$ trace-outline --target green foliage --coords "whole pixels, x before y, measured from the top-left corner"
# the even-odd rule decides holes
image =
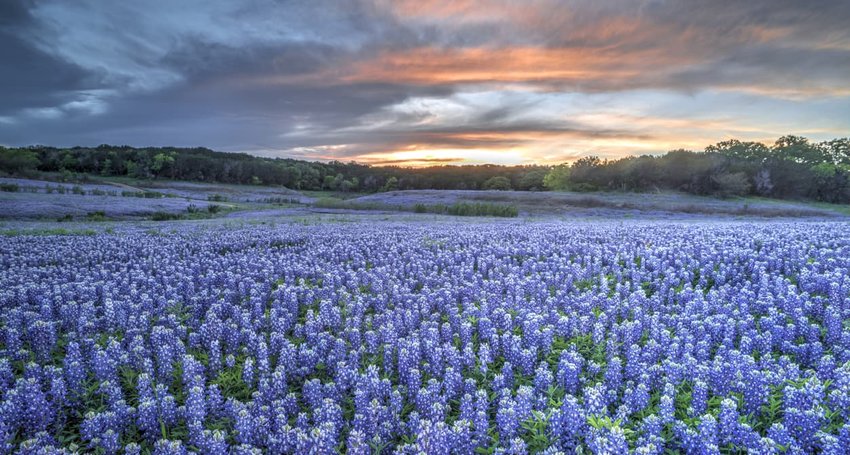
[[[499,191],[511,190],[511,183],[509,179],[503,176],[496,176],[490,178],[483,183],[481,189],[486,190],[501,190]]]
[[[40,162],[37,154],[29,150],[15,149],[9,149],[0,147],[0,170],[13,174],[36,169]]]
[[[471,203],[461,202],[450,205],[437,204],[431,205],[418,203],[410,207],[374,202],[369,202],[353,200],[344,200],[336,198],[325,197],[318,199],[313,203],[313,207],[331,209],[368,210],[383,210],[412,211],[416,213],[426,213],[445,214],[457,216],[482,216],[505,217],[518,217],[518,209],[512,205],[488,203]]]
[[[595,191],[599,190],[642,191],[675,190],[694,194],[727,196],[749,194],[780,198],[807,198],[836,203],[850,203],[850,168],[850,137],[816,143],[797,136],[783,136],[770,146],[756,142],[729,140],[706,147],[704,151],[673,150],[661,156],[643,156],[604,161],[597,157],[583,157],[570,165],[546,166],[519,166],[473,165],[408,168],[393,166],[371,166],[350,162],[333,161],[326,163],[258,157],[240,153],[222,153],[203,148],[146,147],[110,146],[62,148],[39,146],[20,148],[0,148],[0,171],[10,174],[41,172],[60,173],[63,181],[72,181],[83,175],[125,176],[142,179],[161,178],[222,183],[280,185],[301,190],[330,190],[344,194],[355,191],[368,192],[419,189],[495,189]]]
[[[184,219],[184,217],[180,214],[159,211],[151,214],[149,218],[153,221],[167,221]]]
[[[0,183],[0,191],[7,192],[18,192],[20,188],[19,185],[12,183]]]
[[[515,206],[511,205],[484,203],[472,203],[460,202],[452,205],[447,208],[446,213],[457,216],[483,216],[506,217],[518,217],[518,210]]]
[[[393,191],[398,190],[399,184],[398,179],[394,176],[392,176],[387,179],[385,184],[384,184],[379,191],[384,192]]]
[[[546,188],[544,182],[545,176],[548,175],[548,171],[543,168],[538,169],[532,169],[522,175],[518,182],[514,187],[516,190],[531,191],[538,191]]]
[[[93,212],[89,212],[86,217],[88,221],[106,221],[107,219],[104,211],[95,211]]]
[[[738,196],[743,196],[749,193],[751,186],[748,180],[747,175],[743,172],[737,172],[731,173],[727,172],[716,175],[713,178],[718,187],[717,192],[718,195],[723,197]]]
[[[543,185],[550,190],[570,190],[570,167],[566,164],[560,164],[562,165],[555,166],[547,173],[543,180]]]
[[[95,235],[98,233],[91,229],[75,229],[53,228],[47,229],[15,229],[0,231],[0,235],[12,237],[29,235],[34,236],[90,236]]]
[[[547,449],[551,444],[549,438],[548,425],[550,416],[546,413],[536,410],[532,412],[532,417],[523,422],[521,426],[526,432],[523,439],[527,442],[530,453],[539,453]]]

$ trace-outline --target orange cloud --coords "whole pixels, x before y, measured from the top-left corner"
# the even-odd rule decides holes
[[[607,86],[618,85],[627,88],[654,68],[687,65],[698,60],[684,56],[674,56],[656,49],[638,50],[624,54],[618,52],[579,47],[567,48],[510,47],[502,48],[449,48],[422,47],[403,51],[385,51],[370,59],[350,61],[312,74],[277,76],[262,78],[260,83],[338,85],[379,82],[417,85],[490,84],[571,85],[594,85],[598,82]]]

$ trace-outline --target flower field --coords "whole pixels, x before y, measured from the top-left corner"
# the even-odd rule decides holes
[[[844,223],[724,222],[625,222],[571,223],[514,221],[405,223],[388,221],[309,225],[204,225],[176,222],[174,231],[155,233],[128,225],[92,236],[0,236],[0,453],[252,454],[309,453],[457,453],[696,453],[848,453],[850,446],[850,226]]]

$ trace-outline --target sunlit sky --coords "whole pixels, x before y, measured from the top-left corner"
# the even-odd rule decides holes
[[[519,164],[563,162],[590,155],[609,158],[681,148],[697,149],[730,138],[771,142],[784,133],[820,140],[850,136],[850,0],[579,1],[533,0],[434,1],[428,0],[256,0],[242,1],[220,0],[3,0],[0,11],[0,145],[92,146],[104,143],[140,146],[198,146],[277,157],[409,165],[477,163]]]

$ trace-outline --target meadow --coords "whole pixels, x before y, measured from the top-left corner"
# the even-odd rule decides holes
[[[444,217],[428,221],[364,219],[295,223],[291,219],[148,223],[82,224],[75,230],[7,229],[0,246],[0,453],[252,454],[257,453],[597,454],[846,453],[850,438],[850,226],[842,222],[784,221],[555,221],[519,219],[466,220]]]

